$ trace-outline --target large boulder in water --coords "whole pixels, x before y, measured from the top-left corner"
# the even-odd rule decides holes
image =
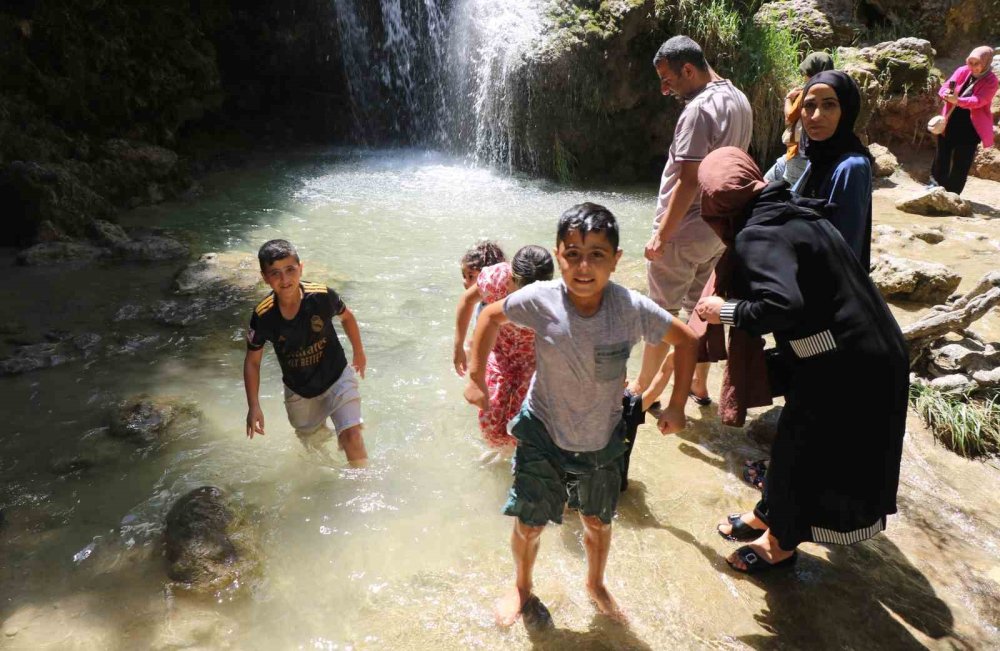
[[[245,584],[258,566],[259,552],[255,533],[241,504],[217,487],[205,486],[187,493],[176,502],[167,514],[164,538],[168,577],[194,591],[211,592],[236,588]]]
[[[894,299],[920,303],[942,304],[957,288],[962,278],[948,267],[942,264],[911,260],[888,255],[884,255],[874,259],[870,276],[872,281],[886,299]]]
[[[211,252],[202,255],[198,260],[190,264],[178,274],[174,281],[173,288],[176,293],[183,295],[204,294],[226,289],[241,292],[251,292],[262,282],[259,264],[255,256],[237,252]]]

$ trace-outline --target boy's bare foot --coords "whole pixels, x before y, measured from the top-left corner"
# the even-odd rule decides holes
[[[526,603],[531,599],[532,595],[530,590],[523,590],[515,586],[508,589],[495,603],[495,617],[497,625],[504,628],[511,627],[520,617],[523,609]]]
[[[627,617],[605,586],[603,584],[599,586],[587,585],[588,594],[600,613],[621,624],[627,624]]]

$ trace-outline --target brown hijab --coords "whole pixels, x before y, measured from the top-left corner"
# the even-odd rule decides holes
[[[731,269],[729,252],[734,244],[736,235],[746,221],[746,206],[768,186],[757,165],[747,153],[736,147],[723,147],[710,152],[699,165],[698,178],[702,193],[701,216],[723,242],[727,249],[716,268],[716,291],[721,296],[726,297],[729,289]]]
[[[736,236],[747,220],[747,207],[767,186],[757,166],[747,153],[735,147],[723,147],[710,153],[699,166],[698,177],[702,192],[702,217],[716,233],[726,246],[726,250],[717,264],[714,276],[714,289],[711,280],[702,295],[707,296],[713,293],[726,298],[730,287],[732,271],[732,252]],[[744,425],[748,408],[772,404],[770,388],[768,382],[763,339],[738,328],[730,328],[728,348],[722,343],[724,338],[722,325],[697,324],[700,337],[699,361],[715,361],[728,358],[724,373],[719,403],[719,413],[723,424],[740,427]],[[696,318],[695,313],[689,323],[695,328]]]

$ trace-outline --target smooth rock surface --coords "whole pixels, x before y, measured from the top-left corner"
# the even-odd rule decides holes
[[[875,259],[872,264],[871,279],[886,299],[904,300],[921,303],[942,303],[954,292],[961,282],[961,277],[944,264],[917,261],[889,255],[882,255]]]
[[[972,212],[972,206],[962,199],[958,194],[946,191],[943,187],[937,187],[924,191],[908,199],[903,199],[895,203],[895,207],[904,212],[921,215],[934,216],[945,216],[949,215],[962,216],[970,216]]]

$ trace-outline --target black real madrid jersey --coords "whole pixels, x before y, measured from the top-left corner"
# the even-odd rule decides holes
[[[338,379],[346,367],[346,356],[332,324],[332,318],[343,313],[346,306],[334,290],[324,285],[303,281],[300,286],[304,295],[299,310],[294,319],[286,320],[282,315],[273,292],[257,305],[251,317],[246,346],[251,350],[260,350],[267,341],[271,342],[280,364],[284,385],[306,399],[320,395]]]

